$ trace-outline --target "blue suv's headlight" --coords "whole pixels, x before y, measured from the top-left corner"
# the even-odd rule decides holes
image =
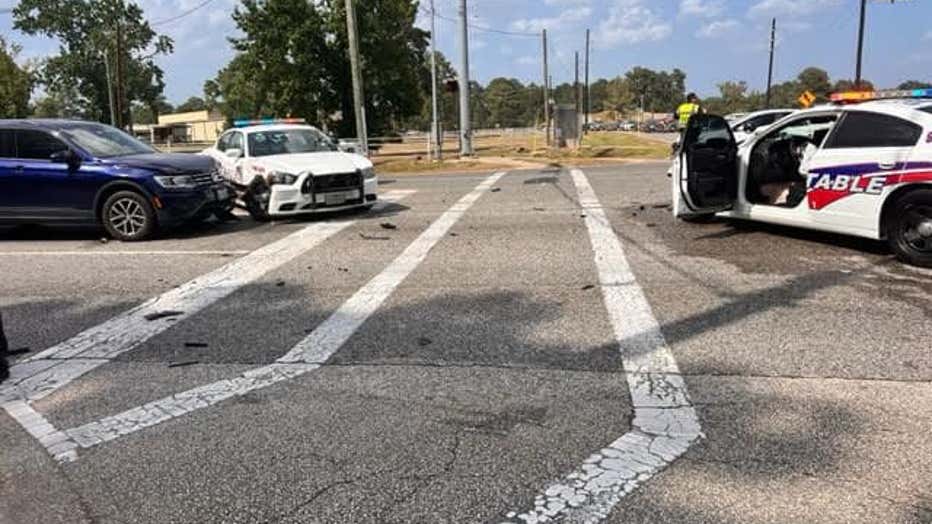
[[[197,187],[197,184],[193,176],[185,175],[174,175],[172,176],[155,176],[154,178],[157,183],[164,188],[169,189],[189,189]]]

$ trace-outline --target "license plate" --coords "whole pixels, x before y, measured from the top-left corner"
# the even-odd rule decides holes
[[[323,203],[329,206],[345,204],[346,200],[351,200],[359,198],[359,193],[356,189],[352,191],[337,192],[331,193],[326,193],[322,195],[318,195],[317,199],[318,203]]]

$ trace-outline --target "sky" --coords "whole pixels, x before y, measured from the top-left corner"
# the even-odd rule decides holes
[[[826,69],[833,79],[854,77],[859,0],[468,0],[471,78],[484,83],[500,75],[540,83],[542,78],[540,29],[548,29],[551,68],[554,84],[573,81],[574,53],[584,51],[586,28],[592,31],[590,78],[612,78],[638,65],[662,70],[678,67],[687,73],[687,89],[703,95],[717,95],[716,83],[726,80],[745,80],[752,89],[763,89],[766,84],[770,20],[777,18],[777,47],[774,71],[775,83],[793,78],[804,67],[812,65]],[[214,76],[234,55],[226,38],[238,34],[230,15],[239,0],[137,0],[156,30],[175,39],[175,53],[158,59],[165,73],[167,99],[176,105],[188,97],[201,94],[204,81]],[[904,79],[932,80],[932,0],[868,0],[863,76],[881,87],[893,87]],[[456,65],[459,55],[458,0],[436,0],[437,48]],[[57,42],[46,38],[27,37],[13,30],[10,14],[0,14],[0,34],[24,47],[20,61],[56,53]],[[429,0],[423,0],[417,24],[429,30]],[[15,0],[0,0],[0,11],[13,5]]]

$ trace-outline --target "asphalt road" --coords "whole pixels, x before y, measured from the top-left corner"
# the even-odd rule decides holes
[[[665,163],[566,170],[385,178],[380,189],[394,200],[377,212],[262,224],[249,221],[205,225],[142,244],[102,243],[94,230],[0,230],[0,305],[11,346],[29,348],[13,371],[34,380],[0,387],[5,409],[0,411],[0,522],[533,522],[548,514],[566,522],[932,522],[932,272],[900,265],[878,242],[735,222],[677,224],[670,215]],[[686,416],[653,432],[649,416]],[[624,443],[653,438],[642,456]],[[568,495],[560,492],[564,484],[586,486]],[[32,395],[25,413],[16,394]],[[35,360],[59,371],[44,376]]]

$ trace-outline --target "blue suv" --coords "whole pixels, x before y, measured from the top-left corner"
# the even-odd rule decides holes
[[[0,224],[99,224],[114,238],[128,242],[152,237],[158,229],[172,227],[188,221],[205,219],[211,215],[225,216],[232,209],[234,194],[219,172],[213,158],[191,154],[164,154],[113,127],[91,122],[60,120],[0,120]]]

